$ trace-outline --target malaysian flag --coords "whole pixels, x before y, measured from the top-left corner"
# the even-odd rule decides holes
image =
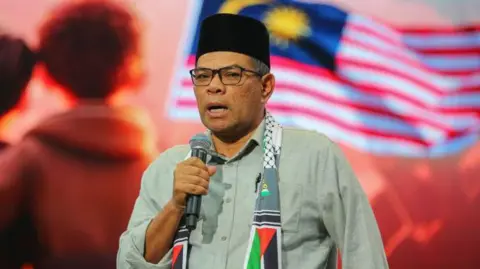
[[[456,153],[472,145],[478,140],[480,128],[480,25],[444,28],[414,29],[397,29],[365,16],[346,12],[334,6],[291,1],[231,1],[207,0],[199,1],[194,11],[192,24],[188,33],[191,38],[185,41],[186,46],[181,65],[172,83],[167,115],[172,119],[198,121],[199,117],[188,71],[194,67],[196,48],[200,23],[204,18],[215,13],[235,13],[259,19],[265,23],[271,34],[271,58],[272,72],[276,77],[275,91],[267,107],[281,124],[319,131],[339,143],[375,154],[415,157],[436,157]]]

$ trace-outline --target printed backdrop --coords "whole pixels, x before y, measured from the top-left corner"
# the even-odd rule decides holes
[[[278,1],[258,0],[226,1],[215,0],[137,1],[129,0],[129,4],[140,16],[145,33],[144,54],[149,76],[147,85],[137,95],[124,97],[126,102],[144,107],[149,113],[157,134],[159,150],[188,141],[189,137],[203,129],[199,123],[187,70],[192,67],[198,23],[201,18],[219,11],[242,14],[264,20],[272,35],[272,70],[277,76],[277,89],[268,107],[282,123],[324,132],[341,145],[369,197],[379,223],[390,265],[392,269],[463,268],[480,268],[480,257],[476,248],[480,242],[480,145],[478,141],[480,113],[480,2],[476,0],[446,0]],[[35,46],[37,25],[59,0],[16,1],[0,0],[0,28],[22,36]],[[64,102],[57,96],[45,89],[40,78],[36,77],[29,87],[28,104],[23,116],[8,129],[6,135],[13,143],[38,120],[64,108]]]

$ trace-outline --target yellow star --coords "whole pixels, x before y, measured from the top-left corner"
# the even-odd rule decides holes
[[[295,42],[300,38],[310,35],[311,31],[309,17],[301,10],[286,6],[280,6],[282,7],[277,7],[268,11],[264,19],[264,22],[270,33],[272,41],[277,45],[283,47],[288,46],[291,41]]]

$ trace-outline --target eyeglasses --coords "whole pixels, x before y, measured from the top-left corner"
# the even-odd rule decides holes
[[[247,72],[253,74],[257,76],[262,77],[262,75],[254,71],[250,70],[244,68],[239,66],[234,65],[232,66],[227,66],[219,69],[199,68],[192,69],[189,73],[190,73],[192,81],[195,86],[208,86],[211,82],[216,74],[218,74],[221,81],[224,85],[235,85],[239,84],[242,80],[243,74]]]

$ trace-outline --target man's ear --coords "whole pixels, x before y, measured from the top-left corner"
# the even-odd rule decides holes
[[[262,87],[263,85],[262,92],[262,103],[266,104],[267,102],[270,98],[273,93],[275,85],[275,78],[273,74],[270,73],[262,77]]]

